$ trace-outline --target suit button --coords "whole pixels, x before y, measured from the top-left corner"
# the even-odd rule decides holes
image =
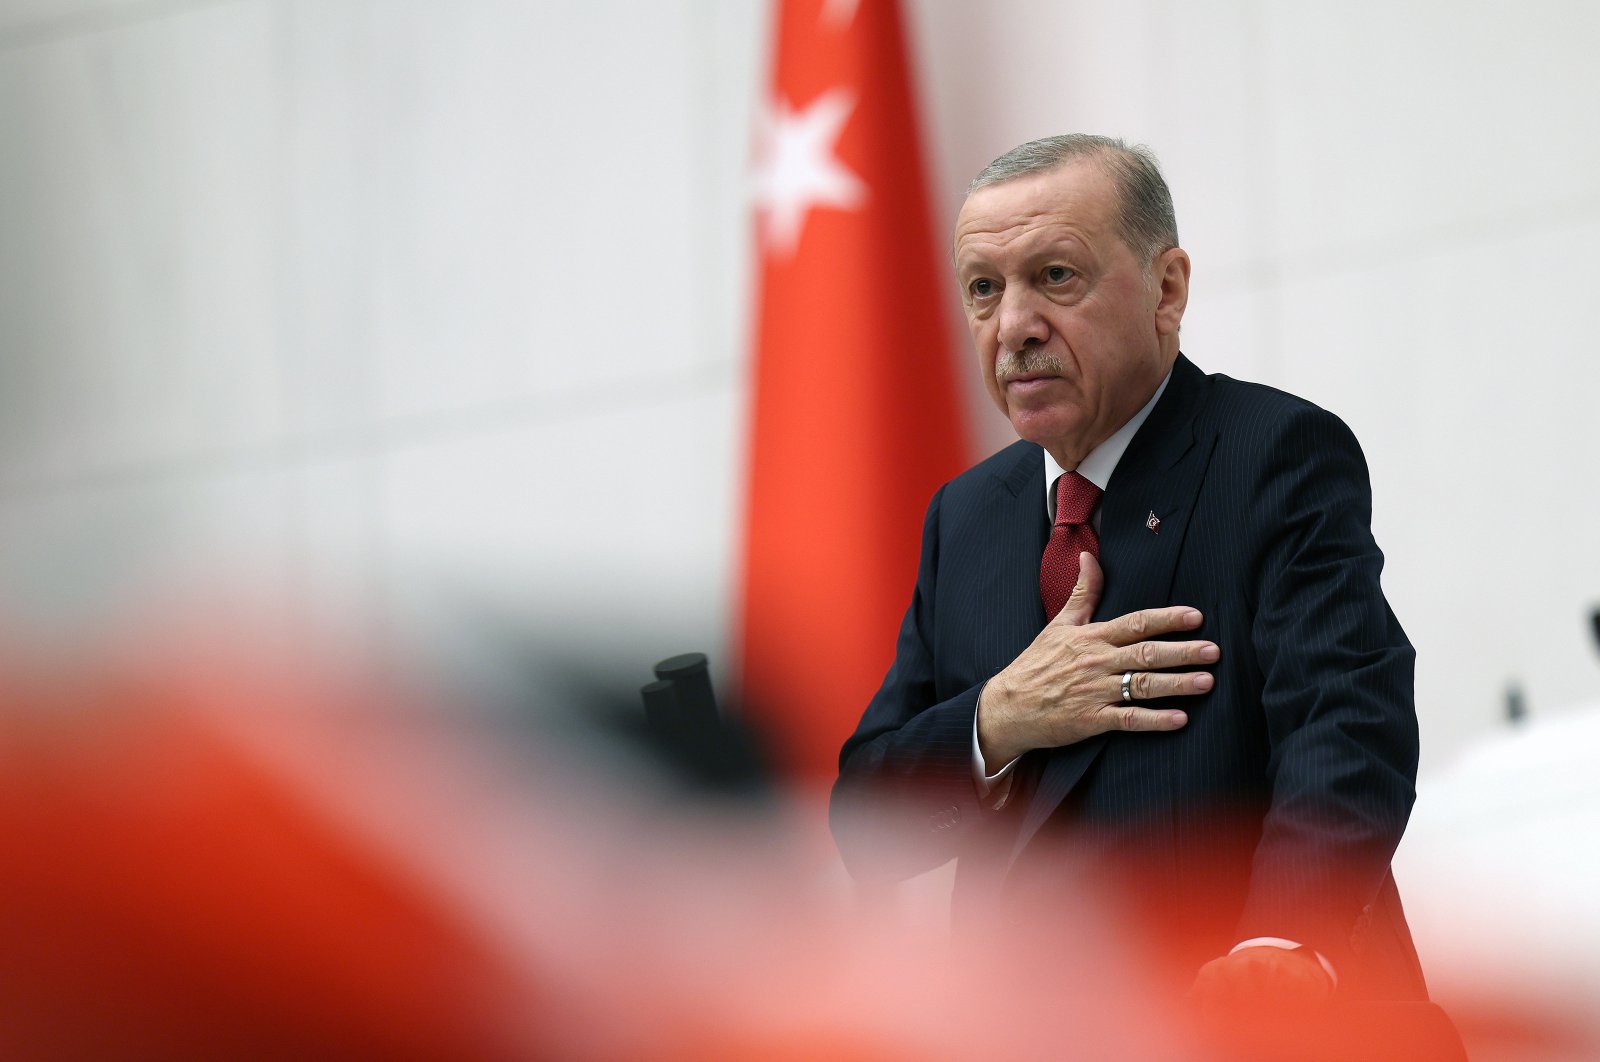
[[[952,805],[932,814],[929,819],[930,828],[936,831],[946,830],[952,828],[960,821],[960,810],[958,806]]]

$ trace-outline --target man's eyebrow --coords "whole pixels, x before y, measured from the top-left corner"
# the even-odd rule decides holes
[[[987,265],[988,261],[983,255],[969,253],[964,255],[952,246],[951,255],[952,266],[958,273],[973,267]]]

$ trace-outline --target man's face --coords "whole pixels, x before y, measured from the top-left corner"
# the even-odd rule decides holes
[[[1092,158],[980,189],[969,196],[958,217],[954,243],[955,264],[966,314],[988,390],[1021,438],[1044,445],[1064,467],[1071,468],[1129,419],[1149,399],[1176,357],[1176,330],[1186,296],[1188,258],[1176,248],[1158,256],[1152,269],[1138,260],[1120,236],[1116,183]]]

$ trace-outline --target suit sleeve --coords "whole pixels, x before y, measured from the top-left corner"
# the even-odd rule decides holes
[[[935,644],[941,506],[943,487],[930,502],[925,519],[916,585],[898,635],[894,661],[857,727],[841,750],[839,775],[831,792],[830,825],[844,862],[854,876],[863,880],[893,880],[931,869],[958,855],[964,838],[986,812],[981,808],[972,775],[971,739],[980,684],[941,700],[936,683]]]
[[[1270,803],[1253,861],[1250,890],[1238,930],[1240,937],[1285,936],[1315,948],[1339,964],[1347,954],[1352,930],[1388,881],[1390,860],[1404,830],[1415,795],[1418,737],[1413,695],[1414,652],[1379,586],[1383,558],[1370,532],[1371,492],[1365,462],[1356,439],[1338,418],[1314,407],[1303,407],[1269,440],[1256,489],[1261,512],[1275,515],[1262,547],[1251,639],[1261,673],[1261,698],[1268,734]]]

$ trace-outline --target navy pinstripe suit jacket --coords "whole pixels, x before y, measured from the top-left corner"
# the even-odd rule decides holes
[[[846,863],[857,877],[905,877],[958,857],[956,904],[972,903],[999,876],[1048,893],[1054,863],[1036,857],[1048,847],[1132,853],[1149,896],[1186,918],[1200,962],[1251,936],[1282,936],[1315,948],[1335,963],[1344,995],[1424,999],[1426,991],[1388,867],[1413,803],[1417,750],[1412,649],[1379,588],[1382,556],[1370,533],[1370,485],[1360,446],[1338,418],[1295,396],[1201,371],[1180,354],[1166,391],[1125,452],[1100,502],[1100,559],[1107,579],[1095,620],[1168,604],[1194,605],[1206,617],[1199,634],[1222,647],[1212,692],[1171,701],[1189,712],[1188,726],[1171,733],[1113,733],[1025,756],[1006,812],[981,807],[971,775],[971,733],[980,687],[1027,647],[1046,623],[1036,579],[1048,532],[1040,447],[1021,441],[942,486],[927,510],[915,593],[900,630],[894,663],[844,748],[832,802],[833,831]],[[867,824],[889,828],[899,844],[885,845]]]

